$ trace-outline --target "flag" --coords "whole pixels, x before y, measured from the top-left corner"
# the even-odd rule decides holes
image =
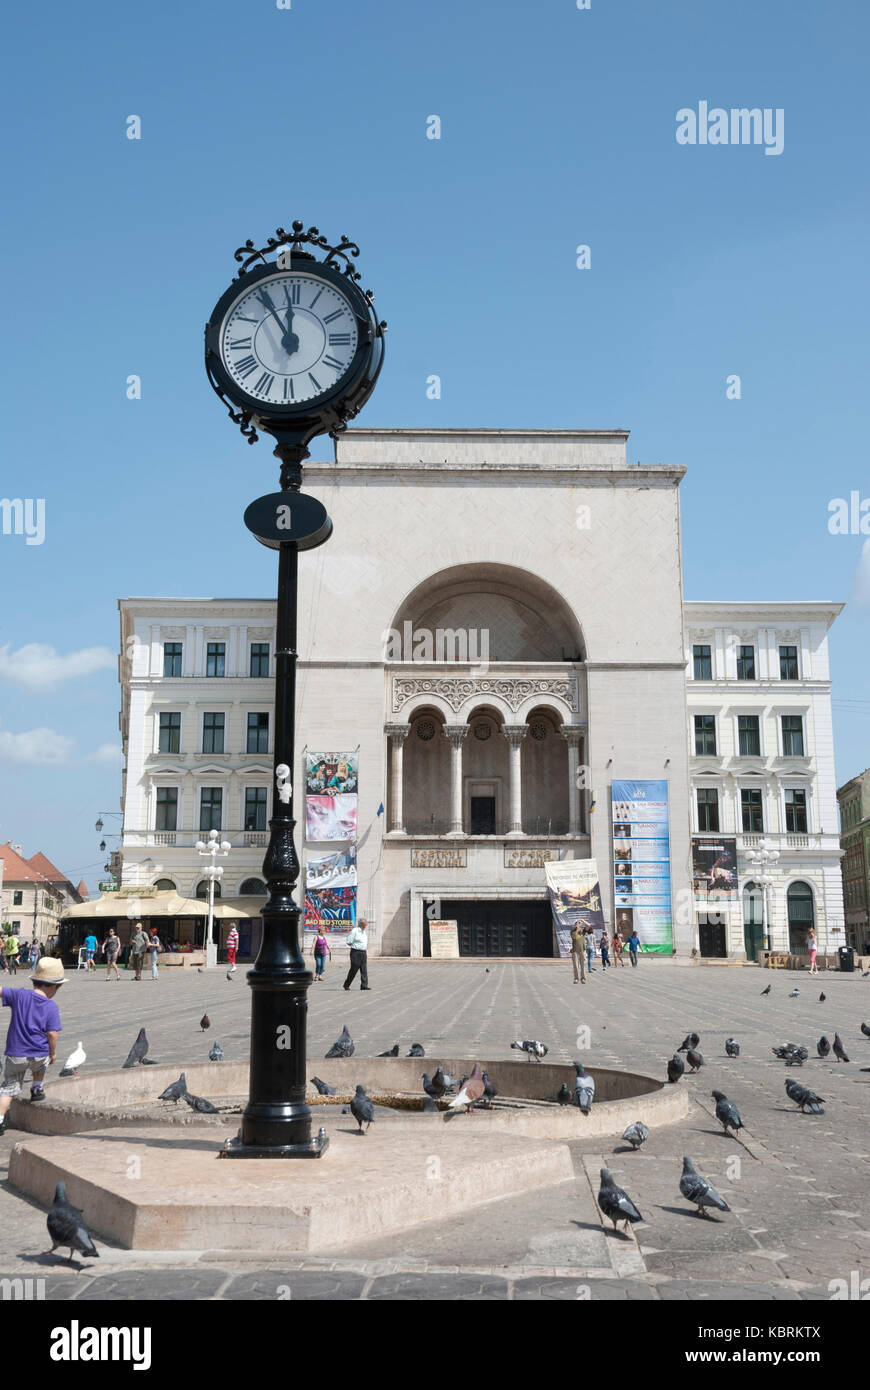
[[[376,813],[378,817],[384,814],[384,806],[381,801],[378,808]]]
[[[589,809],[590,814],[594,810],[595,806],[595,800],[593,796],[589,804]]]

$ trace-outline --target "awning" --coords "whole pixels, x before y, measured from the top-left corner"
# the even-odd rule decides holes
[[[202,918],[208,916],[208,900],[181,896],[173,891],[146,891],[123,890],[119,892],[106,892],[96,899],[66,908],[61,915],[62,921],[127,918],[132,921],[148,918]],[[256,896],[216,898],[214,902],[214,916],[216,920],[248,920],[260,917],[266,897]]]

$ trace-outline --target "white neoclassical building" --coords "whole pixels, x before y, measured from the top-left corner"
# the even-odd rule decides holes
[[[611,785],[621,779],[666,784],[674,950],[738,957],[758,949],[755,900],[743,854],[763,833],[783,847],[770,913],[774,946],[784,946],[810,913],[821,935],[843,927],[826,635],[838,604],[684,604],[681,576],[679,488],[683,469],[626,464],[624,431],[355,430],[336,441],[334,460],[308,462],[304,487],[324,503],[335,525],[330,542],[300,558],[297,764],[299,859],[347,848],[346,842],[306,842],[303,803],[305,750],[357,752],[357,911],[368,918],[373,953],[423,955],[431,916],[457,920],[462,954],[551,955],[554,949],[544,861],[596,858],[606,921],[615,925]],[[232,841],[222,892],[247,899],[260,891],[271,787],[274,600],[133,598],[121,600],[121,722],[125,752],[123,882],[196,894],[204,880],[195,842],[212,826]],[[736,840],[740,889],[716,919],[698,903],[692,876],[692,838]]]

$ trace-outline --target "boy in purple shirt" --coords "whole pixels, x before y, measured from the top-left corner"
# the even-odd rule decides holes
[[[61,961],[44,956],[37,965],[32,977],[32,989],[3,987],[0,991],[0,1002],[12,1012],[6,1043],[5,1071],[0,1089],[0,1135],[4,1133],[5,1117],[14,1096],[20,1094],[22,1082],[29,1068],[32,1078],[31,1101],[44,1099],[43,1081],[46,1066],[55,1062],[58,1034],[62,1028],[59,1010],[53,998],[65,980]]]

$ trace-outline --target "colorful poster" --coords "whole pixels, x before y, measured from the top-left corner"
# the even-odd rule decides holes
[[[544,866],[549,893],[555,933],[560,956],[564,958],[571,955],[571,933],[578,921],[598,934],[604,929],[604,922],[597,865],[595,859],[548,862]]]
[[[357,886],[356,845],[351,845],[348,849],[323,856],[306,856],[306,889],[316,891],[328,887]]]
[[[306,840],[311,841],[333,841],[340,840],[354,842],[357,836],[357,794],[331,794],[327,795],[310,795],[306,797]]]
[[[334,796],[358,792],[358,752],[307,752],[305,756],[306,764],[306,791],[309,796],[325,795]]]
[[[304,903],[304,929],[311,931],[350,932],[356,921],[356,886],[355,887],[329,888],[317,893],[306,892]]]
[[[731,901],[736,898],[738,887],[736,838],[728,837],[703,838],[693,836],[691,840],[693,883],[695,898],[703,903],[710,899]]]
[[[672,954],[673,940],[668,814],[668,782],[663,780],[614,780],[612,786],[613,864],[615,928],[624,938],[636,931],[640,939],[642,952]]]

